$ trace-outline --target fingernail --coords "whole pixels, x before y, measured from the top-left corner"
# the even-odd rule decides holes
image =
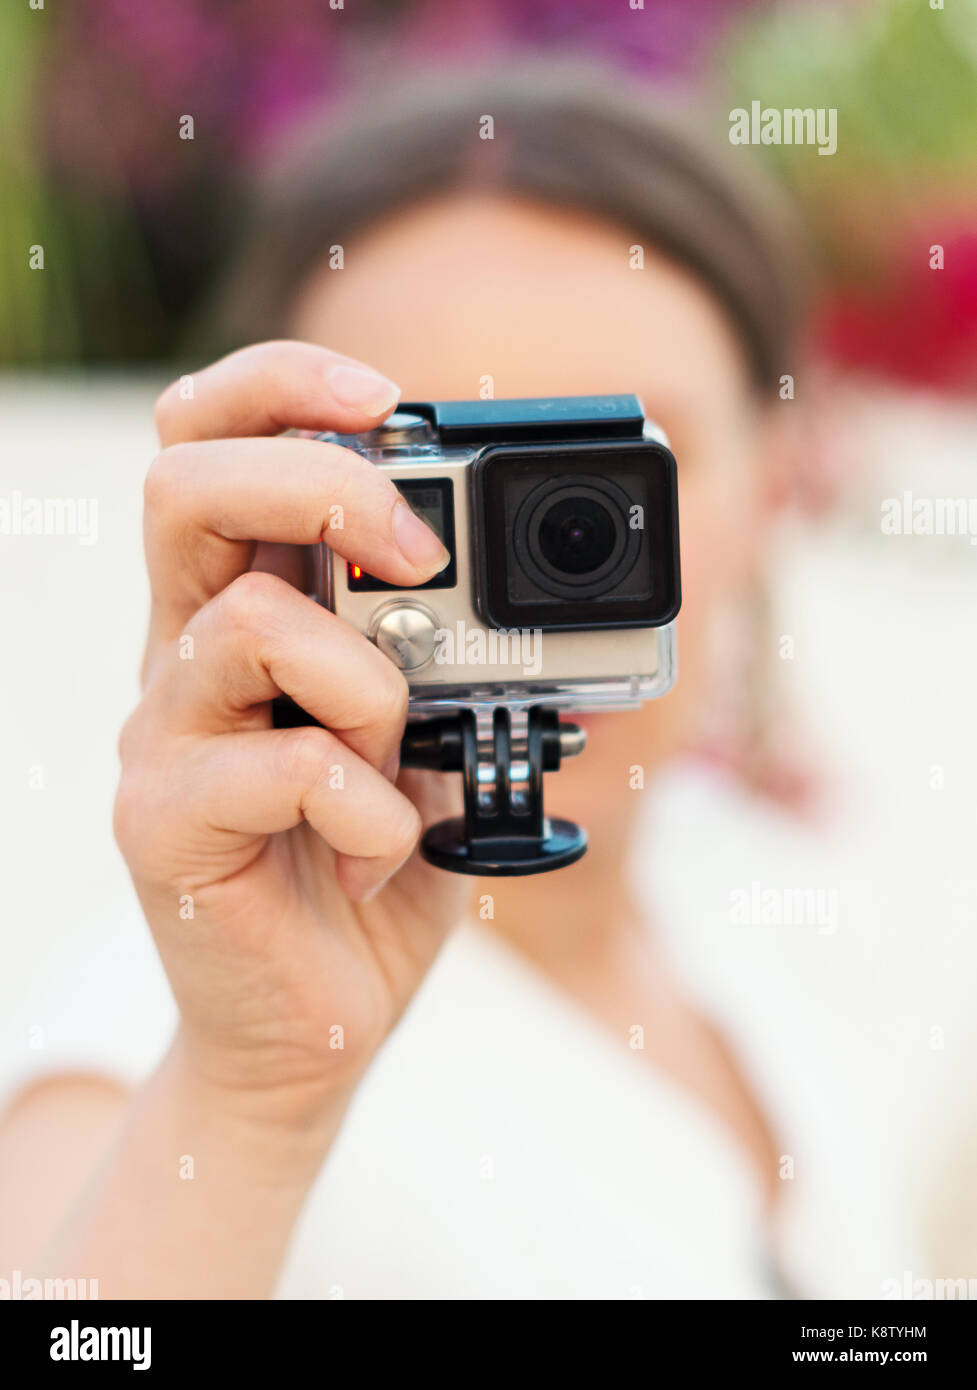
[[[395,782],[399,773],[400,765],[400,755],[398,751],[385,764],[382,769],[382,773],[390,782]]]
[[[400,396],[400,387],[378,373],[345,364],[332,366],[327,375],[327,383],[337,402],[349,408],[361,411],[371,416],[384,414],[396,404]]]
[[[392,527],[395,541],[404,557],[414,568],[433,574],[441,571],[450,561],[450,554],[431,528],[416,514],[402,498],[398,498],[393,510]]]

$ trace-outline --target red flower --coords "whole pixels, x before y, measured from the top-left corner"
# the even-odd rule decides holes
[[[830,292],[819,314],[819,340],[828,354],[846,366],[868,369],[919,384],[961,390],[977,387],[977,213],[948,229],[945,219],[934,213],[924,230],[917,228],[904,240],[881,281],[869,287],[843,286]]]

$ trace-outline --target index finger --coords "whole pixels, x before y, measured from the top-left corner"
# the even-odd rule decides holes
[[[289,428],[355,433],[375,427],[395,407],[401,391],[394,383],[364,364],[317,345],[287,340],[261,343],[236,351],[194,374],[180,378],[164,391],[156,403],[155,421],[162,446],[218,438],[275,434]]]
[[[432,577],[446,562],[449,554],[435,533],[413,512],[388,476],[360,455],[339,445],[294,438],[223,439],[171,446],[158,456],[146,477],[144,531],[153,605],[151,640],[174,641],[194,612],[251,567],[256,541],[310,546],[323,541],[339,554],[390,583],[410,587]]]

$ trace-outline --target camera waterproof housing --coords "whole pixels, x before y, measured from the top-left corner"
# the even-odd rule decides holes
[[[611,395],[533,399],[404,403],[379,429],[356,436],[324,434],[314,438],[352,448],[389,475],[408,503],[440,537],[451,557],[445,569],[421,586],[401,590],[348,563],[323,544],[315,553],[315,598],[369,638],[402,670],[410,689],[409,721],[403,747],[403,763],[464,772],[466,818],[432,827],[421,844],[424,856],[446,868],[469,873],[532,873],[574,861],[586,849],[586,835],[570,822],[549,820],[542,814],[541,775],[584,746],[581,730],[559,723],[559,713],[627,709],[668,692],[676,676],[675,619],[681,605],[676,466],[663,432],[646,418],[637,396]]]

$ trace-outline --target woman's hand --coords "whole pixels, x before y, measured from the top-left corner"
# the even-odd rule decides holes
[[[213,1095],[256,1117],[307,1127],[355,1082],[409,999],[464,904],[464,884],[427,866],[414,850],[423,822],[444,815],[452,788],[433,774],[396,775],[409,691],[402,675],[369,641],[277,576],[254,569],[258,543],[307,547],[323,538],[338,554],[403,587],[425,581],[443,565],[446,552],[382,473],[352,451],[301,438],[267,438],[288,427],[358,431],[378,424],[396,404],[397,388],[364,367],[318,347],[279,341],[237,352],[192,378],[192,393],[173,385],[159,400],[156,416],[162,447],[146,481],[145,540],[153,600],[143,698],[123,731],[115,827],[180,1008],[180,1064]],[[325,727],[273,730],[270,700],[287,693]]]

